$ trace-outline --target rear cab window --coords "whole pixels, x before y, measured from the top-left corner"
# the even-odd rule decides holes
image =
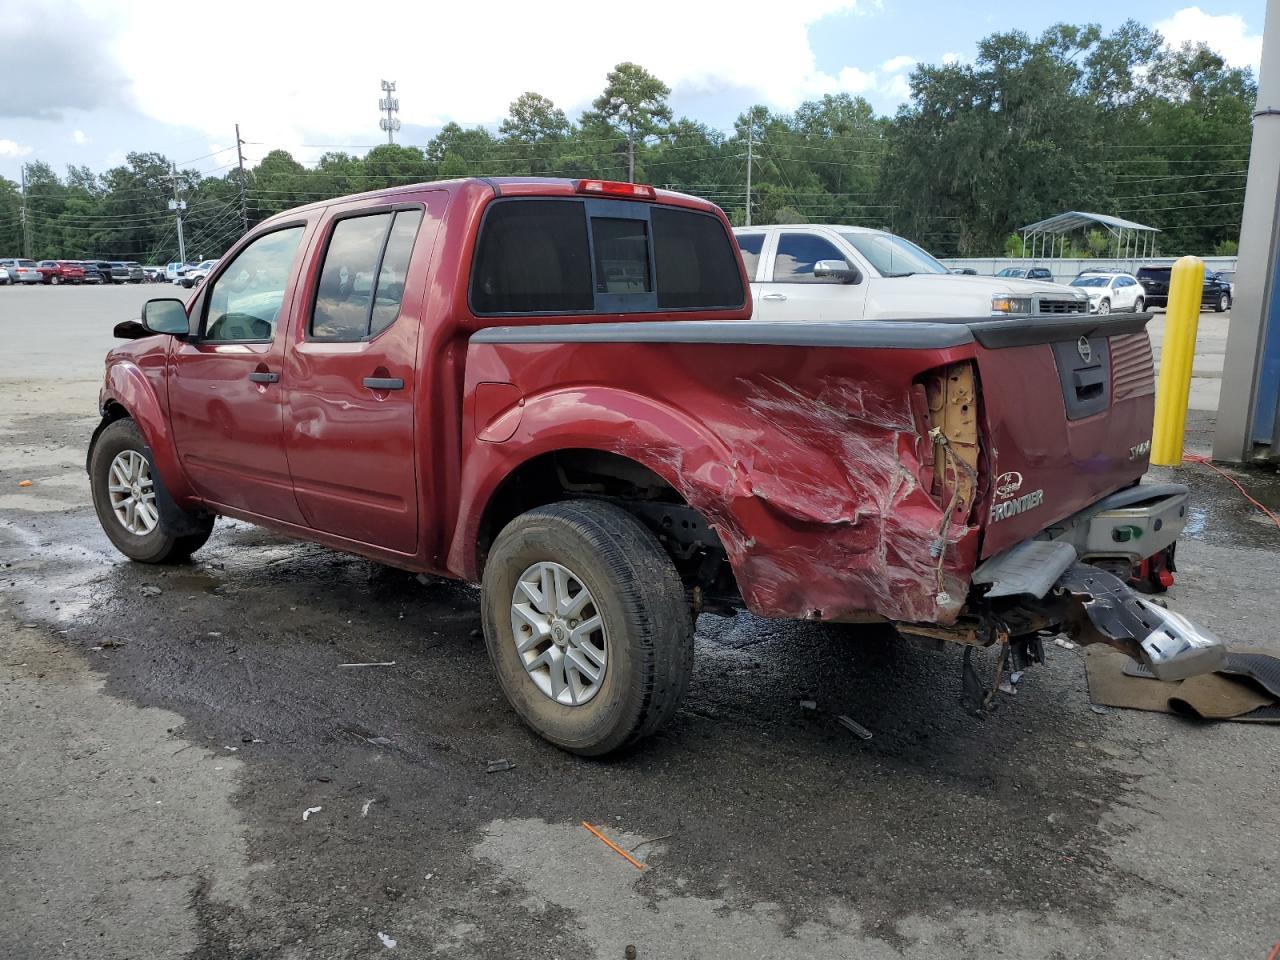
[[[487,211],[478,238],[469,294],[472,311],[478,315],[616,313],[726,309],[742,307],[745,293],[732,239],[717,216],[699,211],[635,201],[604,199],[514,198],[494,200]]]
[[[370,339],[388,328],[398,318],[412,247],[423,216],[422,209],[416,208],[347,217],[336,222],[325,252],[309,329],[310,339],[348,342]]]

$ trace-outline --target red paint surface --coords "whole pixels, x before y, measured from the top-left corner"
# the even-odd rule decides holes
[[[470,335],[484,326],[637,320],[747,319],[751,309],[663,314],[478,319],[468,312],[467,285],[479,220],[496,187],[475,180],[392,190],[291,211],[282,218],[309,224],[298,266],[272,344],[211,345],[148,337],[111,353],[103,400],[119,402],[138,420],[170,490],[185,507],[204,502],[218,511],[413,569],[477,579],[477,533],[491,495],[519,464],[551,450],[586,448],[628,456],[664,478],[713,525],[724,544],[748,608],[762,615],[832,619],[870,612],[901,620],[950,622],[961,610],[975,563],[1139,477],[1147,464],[1126,460],[1129,447],[1150,437],[1151,396],[1126,396],[1107,414],[1067,425],[1049,346],[988,351],[975,344],[943,350],[851,349],[701,344],[468,344]],[[368,343],[313,343],[306,334],[324,242],[337,212],[418,203],[427,208],[398,322]],[[912,403],[912,381],[927,369],[972,358],[977,362],[980,401],[982,498],[968,517],[945,525],[920,459],[933,455]],[[1044,488],[1044,506],[988,527],[991,478],[1009,470],[1024,474],[1023,492]],[[500,181],[502,195],[572,195],[573,181]],[[401,377],[406,389],[379,394],[360,383],[367,376]],[[659,201],[702,210],[720,212],[705,201],[659,192]],[[281,372],[279,384],[255,385],[245,378],[257,368]]]

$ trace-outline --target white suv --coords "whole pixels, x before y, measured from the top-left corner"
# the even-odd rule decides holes
[[[752,287],[755,319],[769,320],[837,320],[1087,313],[1087,295],[1064,285],[1015,278],[956,275],[920,247],[894,234],[862,227],[806,224],[736,228],[736,235]]]
[[[1118,272],[1086,271],[1071,281],[1071,286],[1085,292],[1089,299],[1089,309],[1091,313],[1104,314],[1119,311],[1142,312],[1145,306],[1145,291],[1137,279],[1130,274]]]

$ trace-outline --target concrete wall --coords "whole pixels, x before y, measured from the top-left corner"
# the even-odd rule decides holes
[[[1170,265],[1178,258],[1170,257],[1158,257],[1137,259],[1081,258],[939,258],[948,267],[971,267],[981,275],[992,275],[1006,267],[1047,267],[1053,272],[1055,281],[1067,283],[1086,268],[1135,273],[1138,267],[1145,265]],[[1237,257],[1205,257],[1206,271],[1236,270]]]

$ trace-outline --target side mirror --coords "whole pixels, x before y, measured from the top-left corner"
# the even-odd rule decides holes
[[[814,270],[814,276],[818,279],[830,279],[843,284],[855,284],[861,281],[861,273],[843,260],[820,260],[815,263]]]
[[[148,333],[184,336],[189,332],[189,320],[185,305],[182,301],[176,298],[159,298],[148,300],[142,307],[141,324]]]

